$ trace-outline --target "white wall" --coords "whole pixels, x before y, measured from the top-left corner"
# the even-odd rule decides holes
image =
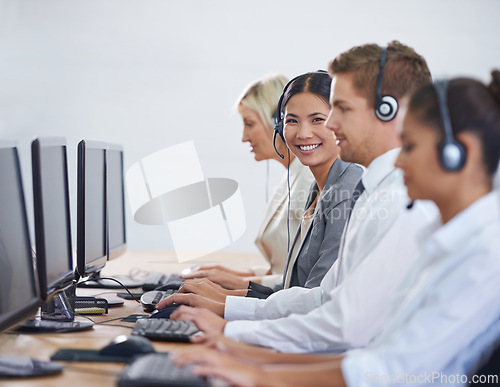
[[[206,176],[233,178],[239,182],[246,209],[247,233],[227,250],[256,251],[253,242],[265,201],[265,164],[254,162],[246,144],[240,143],[242,124],[232,109],[234,101],[246,84],[269,72],[281,72],[290,77],[303,72],[326,67],[329,60],[351,46],[371,42],[382,44],[397,39],[413,47],[426,57],[434,76],[472,75],[486,81],[492,68],[500,65],[500,0],[378,0],[339,1],[257,0],[242,2],[232,0],[188,1],[151,0],[147,1],[113,0],[0,0],[0,139],[17,139],[21,152],[28,204],[31,211],[29,143],[36,136],[65,136],[69,147],[71,192],[76,190],[76,144],[82,138],[120,143],[124,145],[126,168],[142,157],[164,147],[188,140],[195,141]],[[151,249],[171,248],[170,241],[164,229],[135,224],[129,212],[127,222],[130,248]],[[271,168],[271,186],[282,175],[283,168],[275,164]],[[76,195],[72,196],[72,206],[76,209]]]

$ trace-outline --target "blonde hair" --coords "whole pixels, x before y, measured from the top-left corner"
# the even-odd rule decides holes
[[[257,112],[257,113],[264,124],[271,133],[274,129],[274,117],[276,113],[278,101],[282,93],[284,87],[288,81],[286,77],[280,74],[272,74],[250,84],[246,87],[241,95],[237,100],[235,104],[235,109],[240,113],[240,106],[243,105]]]

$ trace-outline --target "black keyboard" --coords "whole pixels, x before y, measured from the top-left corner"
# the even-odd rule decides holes
[[[157,318],[142,318],[137,321],[132,331],[132,335],[136,335],[143,336],[155,341],[185,342],[189,342],[190,337],[201,332],[192,321],[179,321]]]
[[[118,387],[133,387],[137,386],[146,387],[169,386],[204,387],[209,385],[205,379],[192,373],[190,366],[180,367],[176,365],[169,359],[169,355],[156,353],[140,356],[127,366],[123,372],[118,382]]]
[[[158,287],[166,284],[170,282],[180,282],[185,281],[177,274],[170,274],[170,275],[159,273],[149,273],[145,280],[142,287],[144,291],[148,291],[153,290]]]
[[[142,287],[144,291],[149,291],[154,289],[159,286],[165,284],[168,279],[168,275],[160,273],[151,273],[147,275],[147,276]]]
[[[155,310],[155,306],[162,300],[167,297],[177,292],[176,290],[169,289],[164,291],[157,291],[153,290],[145,293],[141,296],[140,301],[144,311],[147,312],[151,312]]]

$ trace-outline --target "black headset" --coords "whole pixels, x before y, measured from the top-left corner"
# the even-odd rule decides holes
[[[324,70],[317,70],[317,71],[306,73],[295,77],[288,82],[284,87],[281,95],[279,99],[277,105],[277,109],[274,118],[275,126],[274,124],[273,144],[275,151],[280,158],[284,160],[284,155],[279,152],[276,147],[276,136],[279,135],[283,142],[286,144],[284,136],[284,125],[283,123],[284,119],[284,115],[282,109],[282,105],[285,94],[289,86],[298,78],[306,75],[319,73],[322,74],[328,73]]]
[[[443,169],[452,172],[460,171],[464,167],[466,160],[466,151],[462,143],[461,143],[454,137],[450,118],[447,100],[448,82],[447,80],[439,80],[434,83],[434,88],[436,92],[437,96],[441,120],[444,130],[444,139],[438,145],[438,154],[440,163]]]
[[[377,80],[376,91],[375,110],[375,114],[380,121],[386,122],[391,121],[396,116],[398,109],[398,104],[397,99],[390,95],[381,95],[382,92],[383,78],[387,55],[387,47],[382,47],[380,62],[380,68]]]

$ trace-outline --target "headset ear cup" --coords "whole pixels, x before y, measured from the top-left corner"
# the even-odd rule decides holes
[[[398,109],[398,104],[397,100],[393,97],[389,95],[385,95],[380,98],[378,105],[375,110],[375,113],[378,119],[384,122],[391,121],[396,116]]]
[[[460,170],[464,167],[466,160],[466,151],[464,147],[460,142],[456,141],[447,141],[445,140],[439,144],[438,148],[439,154],[439,160],[441,165],[446,171],[455,172]]]
[[[286,143],[284,136],[283,129],[283,121],[279,121],[281,122],[276,123],[274,127],[274,129],[278,134],[284,143]]]

